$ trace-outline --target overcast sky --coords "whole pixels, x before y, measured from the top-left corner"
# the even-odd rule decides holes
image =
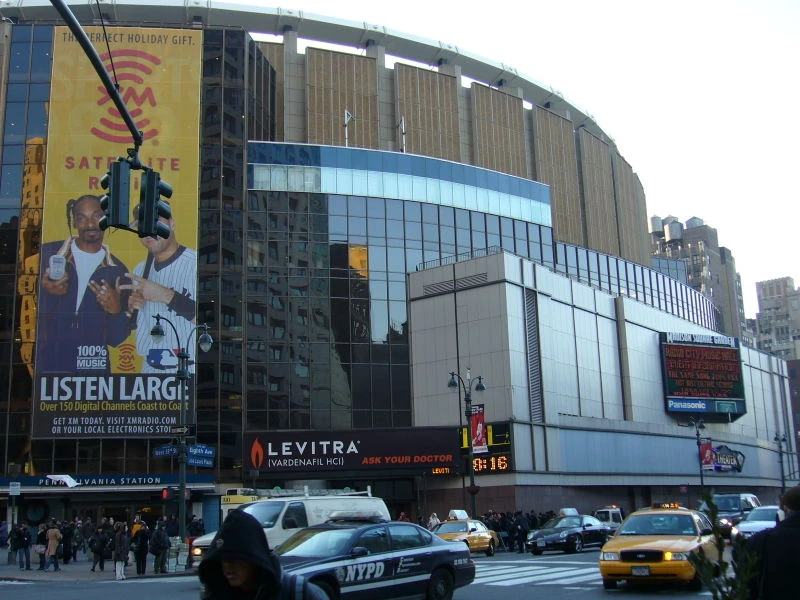
[[[516,68],[519,72],[561,92],[567,100],[592,115],[640,177],[646,193],[648,215],[675,216],[684,222],[695,215],[717,230],[720,244],[730,249],[742,278],[746,315],[753,318],[757,310],[755,282],[789,275],[800,286],[800,266],[793,240],[800,238],[800,195],[796,186],[800,141],[800,2],[796,0],[560,0],[553,2],[498,0],[486,3],[408,0],[389,2],[353,0],[282,0],[280,7],[361,22],[448,43],[473,53]],[[270,5],[263,0],[237,0],[239,4]]]

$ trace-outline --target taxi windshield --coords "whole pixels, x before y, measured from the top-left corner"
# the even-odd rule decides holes
[[[462,521],[460,522],[444,522],[438,525],[434,530],[435,533],[458,533],[467,532],[467,523]]]
[[[345,552],[353,536],[353,531],[349,529],[334,529],[330,530],[318,529],[305,529],[296,533],[277,548],[274,552],[281,556],[308,557],[320,558],[340,555]]]
[[[631,515],[618,530],[618,535],[656,535],[661,536],[668,535],[689,535],[694,536],[698,535],[694,520],[690,515],[668,514],[641,514],[639,515]]]

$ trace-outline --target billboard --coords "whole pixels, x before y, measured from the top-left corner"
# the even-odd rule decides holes
[[[675,413],[698,413],[712,415],[717,414],[724,415],[732,420],[746,413],[744,389],[739,342],[737,338],[720,335],[677,333],[660,333],[660,339],[664,392],[667,411]]]
[[[406,429],[364,430],[312,432],[306,431],[294,431],[251,433],[245,434],[244,459],[245,470],[258,470],[261,474],[294,472],[304,473],[342,471],[376,472],[387,469],[409,469],[417,471],[428,471],[433,468],[443,468],[456,469],[460,458],[457,429],[444,427],[423,427]]]
[[[86,27],[86,31],[111,77],[120,83],[120,94],[144,139],[138,157],[174,188],[170,239],[139,238],[126,230],[99,230],[101,178],[118,156],[125,156],[134,143],[123,120],[77,41],[66,27],[57,27],[54,42],[41,249],[39,258],[33,422],[33,438],[169,436],[170,428],[178,423],[182,396],[189,397],[188,414],[194,413],[192,388],[183,389],[176,375],[179,349],[186,344],[192,371],[196,343],[189,339],[195,321],[197,266],[198,201],[202,31]],[[150,335],[155,313],[166,317],[175,327],[164,324],[165,338],[157,344]],[[141,171],[131,171],[131,217],[134,221]]]

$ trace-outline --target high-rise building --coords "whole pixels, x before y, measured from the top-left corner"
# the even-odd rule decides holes
[[[729,248],[719,246],[716,229],[705,224],[701,218],[693,217],[686,221],[685,226],[674,215],[662,219],[656,215],[650,218],[651,254],[655,258],[686,263],[687,281],[690,286],[711,300],[720,312],[720,329],[727,335],[740,338],[748,345],[752,345],[753,340],[748,337],[745,318],[740,275],[736,272],[735,261]],[[654,268],[665,273],[663,263],[654,263]]]
[[[721,333],[720,312],[708,296],[650,267],[644,193],[634,169],[590,116],[552,90],[502,64],[435,42],[360,23],[235,3],[125,0],[71,3],[107,77],[115,77],[134,132],[75,36],[46,0],[0,3],[0,224],[0,436],[0,508],[11,479],[22,483],[21,516],[37,522],[47,516],[156,514],[175,511],[159,494],[181,476],[174,438],[190,434],[187,482],[192,509],[213,529],[226,489],[370,488],[396,512],[415,514],[467,506],[464,477],[477,470],[478,510],[531,506],[538,496],[551,506],[623,503],[627,509],[667,495],[694,477],[700,464],[688,418],[704,419],[715,447],[716,488],[741,486],[730,460],[742,456],[748,490],[774,489],[778,465],[764,439],[784,423],[786,364]],[[172,186],[170,238],[162,241],[99,227],[103,174],[133,147],[138,158]],[[463,397],[448,388],[450,373],[468,369],[485,378],[476,460],[469,464]],[[209,352],[197,346],[197,328],[206,323],[215,341]],[[141,171],[133,170],[131,208],[140,202]],[[68,491],[51,474],[71,474],[80,489]],[[138,228],[139,210],[131,210],[130,225]]]
[[[757,348],[780,357],[787,361],[800,359],[800,289],[796,288],[792,277],[784,277],[771,280],[757,282],[756,286],[758,306],[758,312],[756,316],[757,334]]]

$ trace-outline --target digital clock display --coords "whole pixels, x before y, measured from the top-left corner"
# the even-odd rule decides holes
[[[507,472],[512,470],[511,453],[501,453],[499,454],[493,454],[485,456],[477,456],[473,458],[473,466],[475,474],[484,473]]]

